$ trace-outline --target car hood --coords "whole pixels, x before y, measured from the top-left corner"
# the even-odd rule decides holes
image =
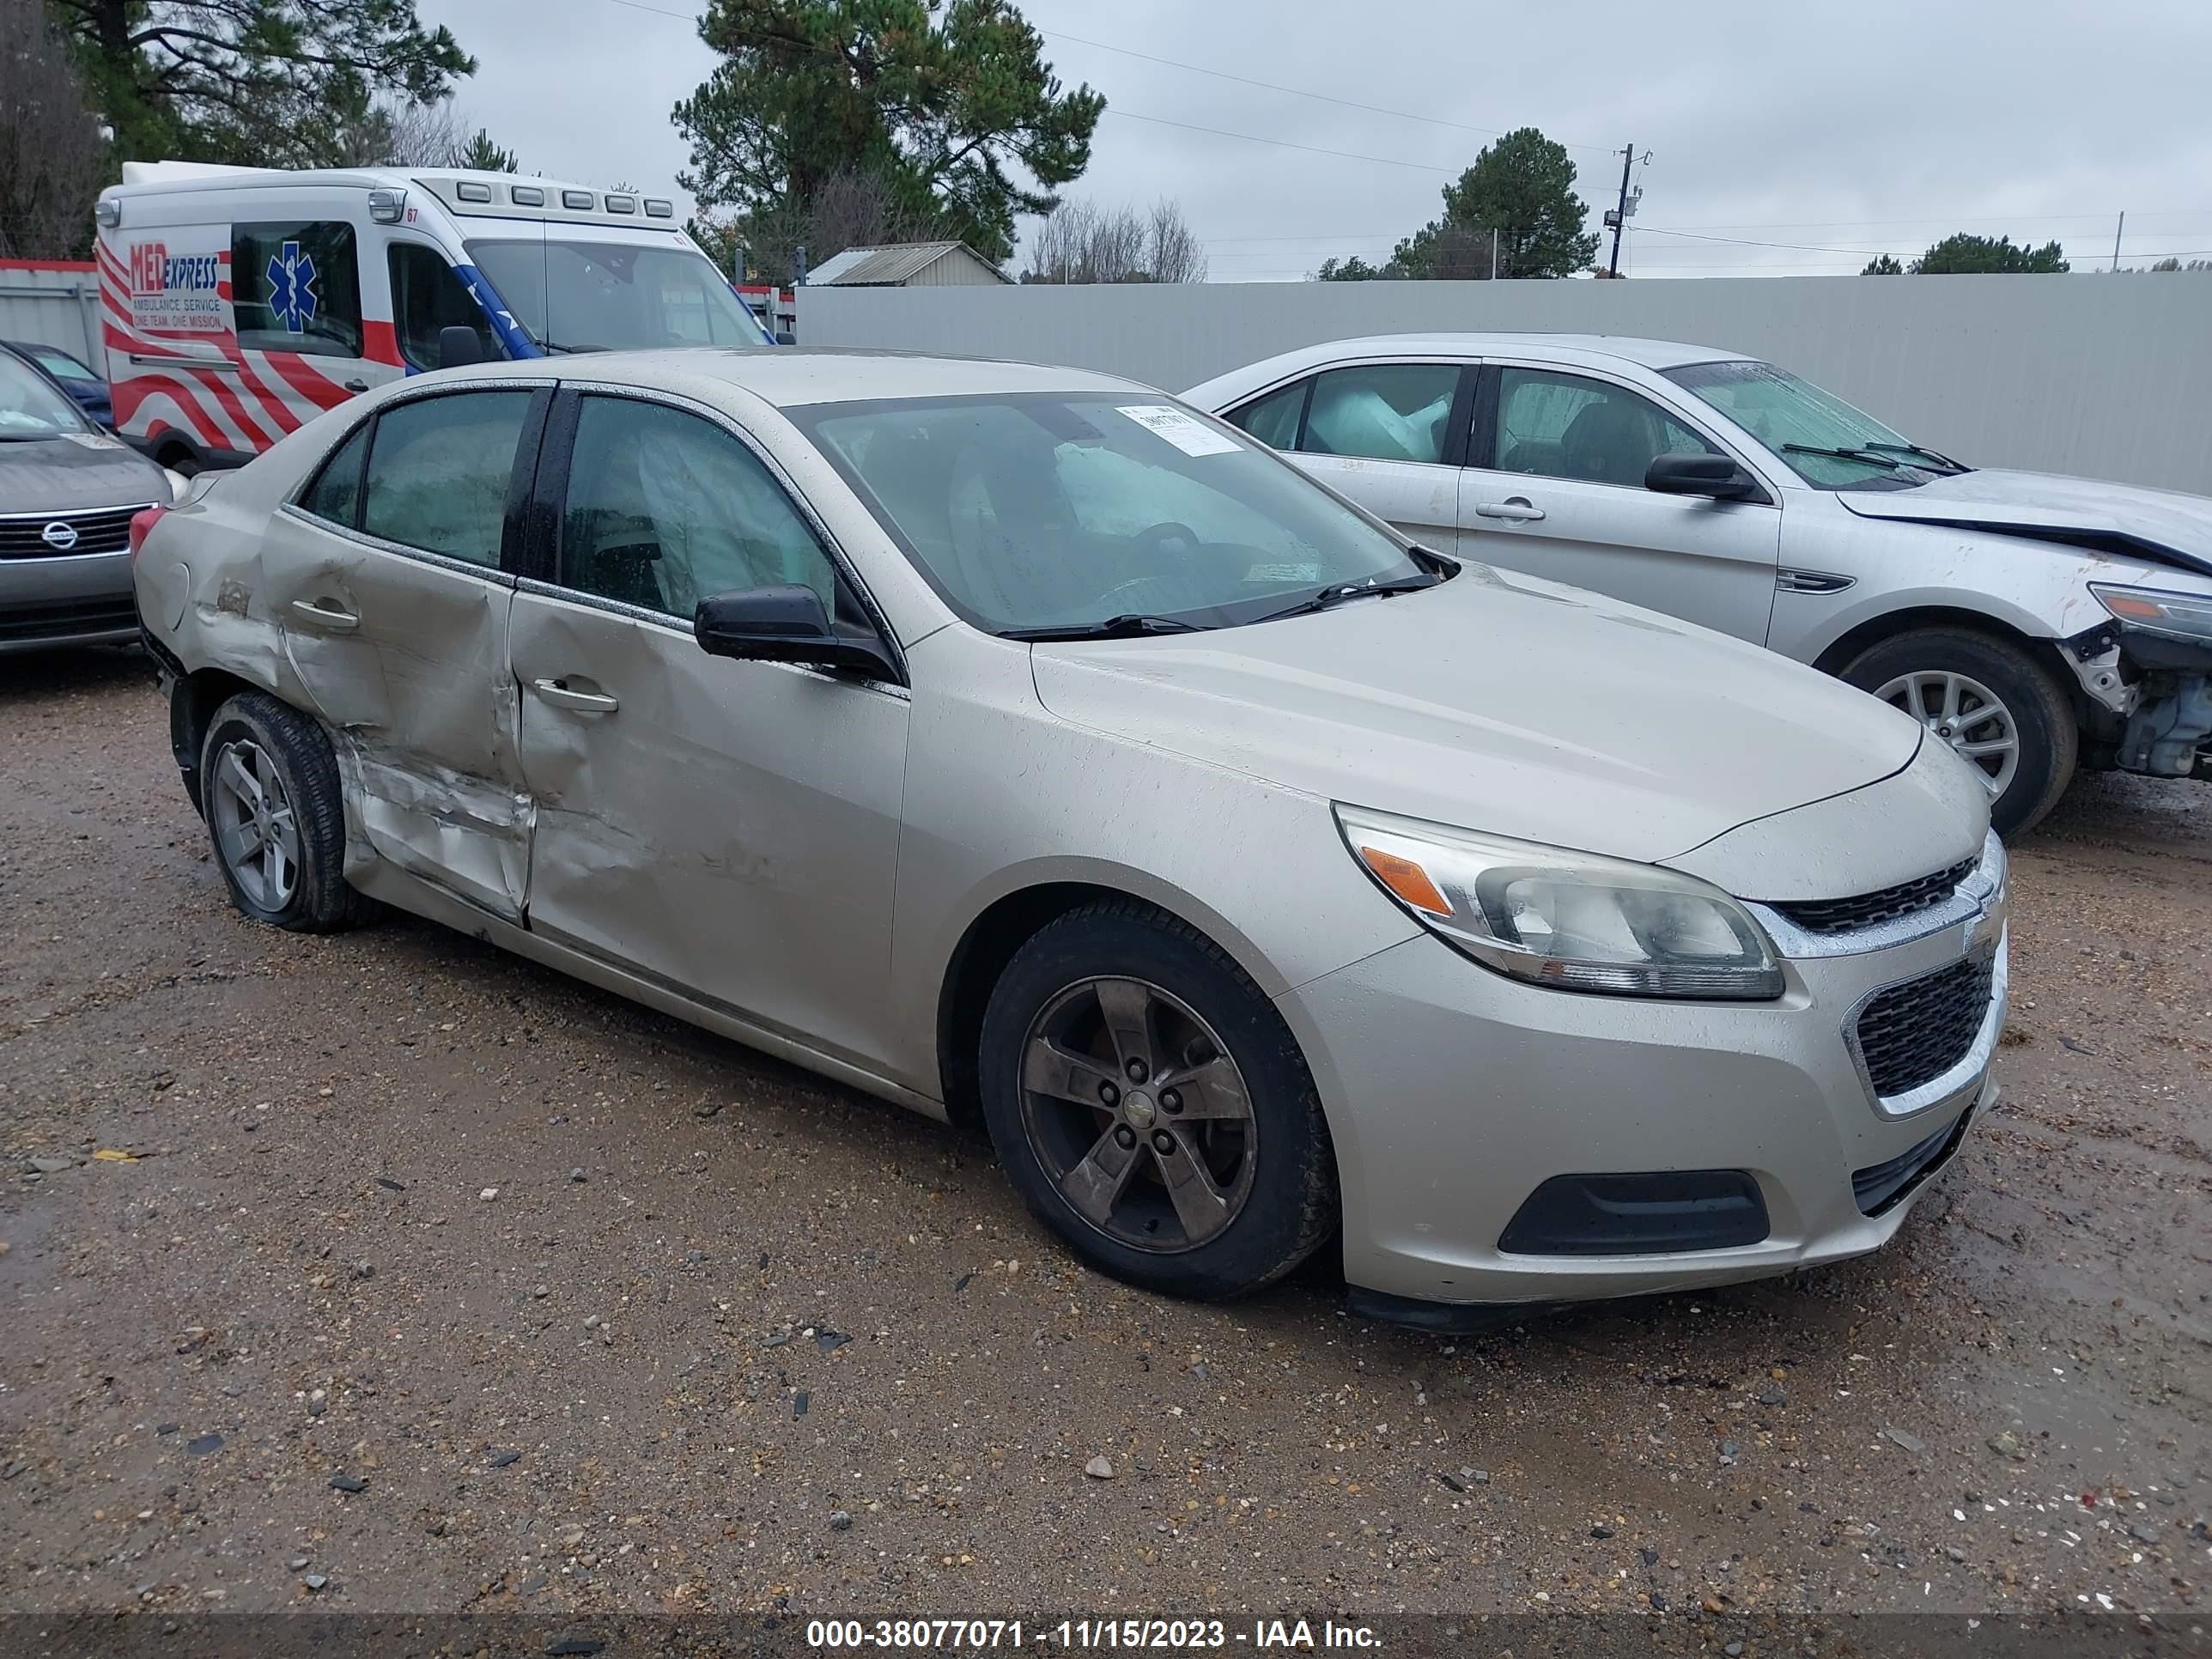
[[[1858,516],[1972,528],[2030,536],[2059,536],[2126,557],[2148,559],[2212,576],[2212,498],[2065,476],[1992,469],[1943,477],[1908,490],[1838,492],[1841,503]]]
[[[1674,857],[1748,822],[1863,787],[1906,768],[1921,744],[1921,727],[1889,707],[1809,669],[1735,640],[1593,594],[1476,564],[1439,587],[1241,629],[1120,641],[1037,644],[1031,655],[1036,690],[1046,708],[1064,719],[1312,794],[1504,836],[1652,862]]]
[[[171,494],[166,477],[158,466],[117,439],[88,434],[25,441],[0,441],[0,515],[66,512],[168,501]]]

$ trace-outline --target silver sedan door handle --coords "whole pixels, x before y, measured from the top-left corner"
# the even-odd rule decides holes
[[[612,695],[572,690],[562,679],[539,678],[532,682],[532,688],[544,702],[555,707],[592,714],[613,713],[618,707],[618,700]]]
[[[351,633],[360,627],[360,617],[334,605],[326,605],[310,600],[301,599],[291,602],[290,611],[296,617],[325,631],[336,633]]]
[[[1486,518],[1521,523],[1540,521],[1546,517],[1545,512],[1523,497],[1516,496],[1501,502],[1478,503],[1474,509],[1478,515]]]

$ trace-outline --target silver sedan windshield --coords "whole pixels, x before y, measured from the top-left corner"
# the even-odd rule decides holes
[[[1096,626],[1118,617],[1162,618],[1195,627],[1235,625],[1279,611],[1294,598],[1344,587],[1423,580],[1423,572],[1399,544],[1261,447],[1165,398],[1133,392],[1014,395],[853,404],[790,410],[948,603],[976,625],[994,632]]]
[[[1735,360],[1692,364],[1662,371],[1670,379],[1749,431],[1808,483],[1826,489],[1895,489],[1918,486],[1937,474],[1964,470],[1935,452],[1923,449],[1836,396],[1768,362]]]

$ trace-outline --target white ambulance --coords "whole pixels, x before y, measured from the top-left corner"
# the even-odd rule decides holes
[[[760,346],[774,343],[724,276],[677,224],[672,201],[507,174],[446,169],[284,172],[161,162],[125,164],[125,183],[102,191],[97,207],[99,270],[106,357],[117,431],[157,461],[180,472],[241,464],[317,414],[376,384],[438,367],[446,360],[535,356],[568,351],[673,346]],[[474,347],[445,331],[469,329]]]

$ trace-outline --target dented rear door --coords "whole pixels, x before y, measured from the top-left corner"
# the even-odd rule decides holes
[[[519,506],[528,489],[517,457],[533,462],[550,390],[495,386],[392,402],[337,450],[296,503],[276,514],[264,539],[264,576],[288,656],[333,737],[345,791],[350,864],[363,850],[506,920],[520,921],[527,872],[530,803],[517,752],[518,708],[507,644],[515,576],[503,566],[511,495]]]

